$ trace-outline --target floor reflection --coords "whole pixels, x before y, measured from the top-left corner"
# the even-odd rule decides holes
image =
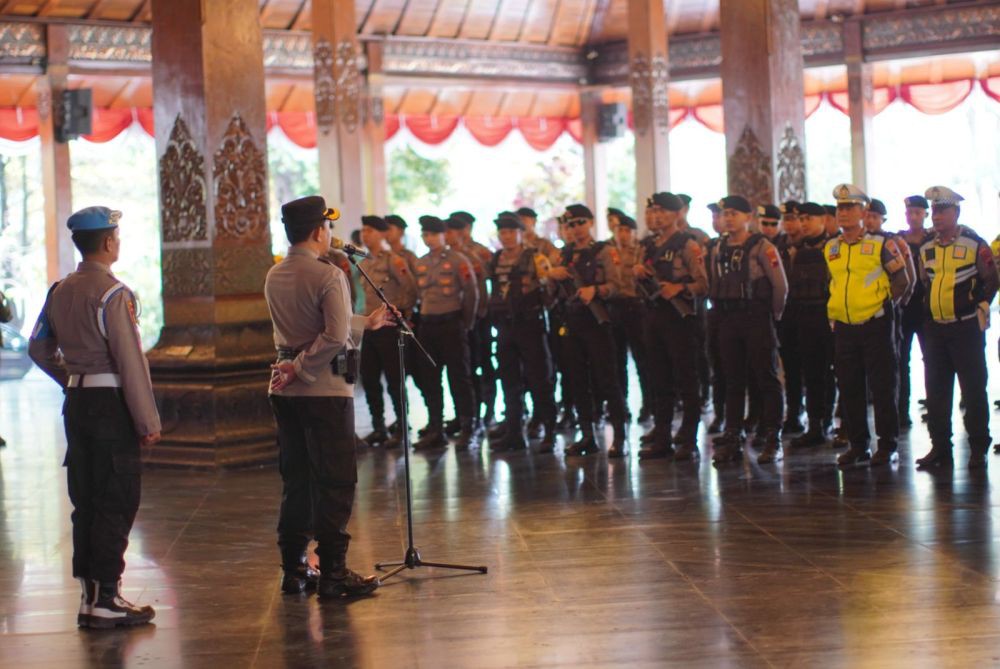
[[[145,474],[143,501],[127,557],[126,594],[157,609],[156,626],[125,632],[95,633],[76,631],[77,584],[70,578],[70,543],[58,391],[42,379],[0,386],[0,426],[11,445],[0,453],[0,611],[3,666],[259,667],[380,666],[502,667],[543,665],[752,666],[983,666],[996,663],[1000,637],[997,532],[990,475],[965,471],[962,446],[953,471],[932,474],[913,470],[913,459],[927,448],[926,430],[919,424],[903,444],[900,464],[881,470],[837,470],[832,449],[790,454],[779,465],[759,466],[752,460],[718,469],[706,461],[684,464],[565,457],[530,453],[444,452],[412,455],[415,537],[424,559],[490,565],[486,576],[419,570],[405,572],[371,598],[346,604],[280,596],[274,529],[280,485],[274,469],[219,474],[155,471]],[[402,453],[361,451],[351,563],[367,572],[376,561],[401,559],[406,539]]]

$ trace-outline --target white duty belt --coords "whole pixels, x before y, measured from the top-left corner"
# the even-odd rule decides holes
[[[76,388],[80,387],[85,388],[116,388],[121,387],[121,382],[120,375],[112,373],[98,373],[94,374],[71,374],[68,379],[67,388]]]

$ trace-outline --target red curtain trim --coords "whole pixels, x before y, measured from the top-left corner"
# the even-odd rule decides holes
[[[486,117],[468,116],[463,118],[463,123],[472,136],[481,144],[488,147],[496,146],[507,137],[513,128],[514,123],[511,117]]]
[[[544,151],[550,148],[566,129],[567,125],[567,119],[555,117],[530,118],[525,117],[516,119],[517,126],[528,145],[538,151]]]
[[[994,76],[980,79],[980,84],[986,95],[995,101],[1000,103],[1000,76]]]
[[[400,128],[400,117],[396,114],[386,114],[384,119],[385,133],[385,140],[388,140],[396,134]]]
[[[33,108],[1,108],[0,113],[0,138],[11,141],[27,141],[39,134],[39,120],[37,110]]]
[[[973,80],[962,80],[950,82],[931,84],[905,84],[900,87],[900,94],[903,100],[920,111],[927,114],[942,114],[954,109],[959,105],[969,96],[973,89]]]
[[[456,116],[403,116],[403,122],[412,134],[424,143],[434,145],[442,143],[454,132],[458,125],[460,117]]]

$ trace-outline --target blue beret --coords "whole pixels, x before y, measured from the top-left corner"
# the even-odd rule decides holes
[[[102,206],[93,206],[75,212],[67,219],[67,226],[71,232],[104,230],[116,227],[122,213]]]

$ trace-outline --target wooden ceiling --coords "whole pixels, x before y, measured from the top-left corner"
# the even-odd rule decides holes
[[[359,33],[363,34],[412,36],[522,42],[574,47],[624,40],[627,32],[627,0],[354,0]],[[151,19],[151,0],[0,0],[0,16],[45,17],[149,23]],[[945,3],[953,0],[798,0],[803,20],[887,11]],[[718,30],[719,0],[664,0],[669,32],[674,35]],[[259,0],[262,26],[271,29],[310,30],[311,0]]]

